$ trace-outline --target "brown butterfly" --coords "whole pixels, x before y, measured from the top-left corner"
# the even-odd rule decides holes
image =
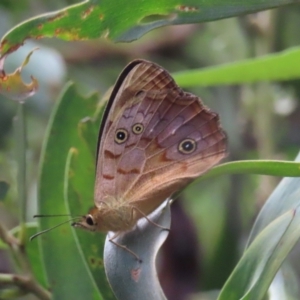
[[[167,198],[219,162],[226,154],[226,135],[220,125],[218,115],[204,106],[198,97],[180,89],[167,71],[154,63],[143,60],[133,60],[123,71],[119,77],[110,97],[103,119],[99,135],[94,199],[95,207],[78,222],[73,223],[73,226],[95,231],[112,231],[118,233],[132,229],[139,219],[148,215],[153,211]]]

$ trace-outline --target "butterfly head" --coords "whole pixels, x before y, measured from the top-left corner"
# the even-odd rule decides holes
[[[89,213],[81,217],[81,218],[79,221],[72,223],[72,226],[79,228],[80,228],[91,231],[106,231],[101,228],[101,220],[100,216],[99,211],[100,210],[95,207],[89,211]]]

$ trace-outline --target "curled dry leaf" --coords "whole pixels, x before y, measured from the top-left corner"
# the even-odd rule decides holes
[[[27,55],[24,61],[21,66],[16,69],[13,73],[6,74],[4,70],[4,63],[6,56],[3,56],[0,60],[0,93],[11,99],[16,101],[23,102],[29,97],[33,95],[36,91],[38,87],[38,83],[37,79],[31,76],[31,83],[27,84],[23,82],[21,75],[22,70],[28,63],[33,52],[39,48],[35,48]]]

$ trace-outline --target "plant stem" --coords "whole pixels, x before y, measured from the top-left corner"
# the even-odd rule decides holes
[[[29,262],[26,254],[24,250],[24,245],[20,244],[19,240],[6,230],[0,222],[0,239],[10,247],[14,256],[20,265],[24,273],[23,275],[17,274],[0,274],[0,284],[7,284],[14,285],[20,288],[23,292],[27,293],[31,293],[35,294],[38,298],[43,300],[47,300],[51,299],[51,294],[45,289],[33,278]]]
[[[276,134],[274,130],[274,125],[276,121],[273,113],[274,91],[272,85],[267,82],[260,82],[254,86],[255,96],[253,103],[253,108],[255,112],[253,115],[254,124],[254,128],[257,144],[257,149],[259,157],[273,157],[276,151],[275,138]],[[276,16],[276,12],[272,11],[265,11],[257,14],[257,25],[253,41],[255,56],[260,56],[268,54],[273,51],[274,37],[274,27]],[[273,190],[277,184],[277,179],[273,177],[269,177],[263,176],[260,181],[260,185],[257,194],[259,207],[261,207],[269,195]]]
[[[18,165],[18,182],[17,180],[18,188],[18,195],[20,207],[20,221],[21,225],[20,236],[20,240],[21,244],[24,244],[24,234],[26,219],[27,200],[26,179],[26,148],[27,138],[25,117],[25,113],[24,102],[19,102],[17,112],[17,117],[15,122],[16,136],[17,157]]]
[[[36,295],[39,299],[44,300],[49,300],[51,299],[51,295],[48,291],[44,289],[31,278],[31,276],[22,275],[14,274],[1,274],[0,272],[0,280],[1,284],[5,285],[6,284],[12,285],[13,284],[21,288],[22,291],[30,292]]]

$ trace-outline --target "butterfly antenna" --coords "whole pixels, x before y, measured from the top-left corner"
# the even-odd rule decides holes
[[[70,222],[76,219],[78,219],[81,217],[73,217],[75,218],[71,218],[71,219],[58,224],[58,225],[55,226],[45,230],[39,232],[35,234],[30,237],[30,241],[32,241],[32,240],[40,235],[41,235],[54,229],[62,225]],[[46,217],[51,216],[49,215],[45,215]],[[37,215],[40,216],[44,216],[42,215]],[[55,215],[53,216],[57,216],[59,215]]]
[[[69,216],[69,217],[72,215],[66,214],[57,214],[53,215],[49,214],[39,214],[41,215],[36,215],[32,216],[35,218],[46,217],[54,217]]]

